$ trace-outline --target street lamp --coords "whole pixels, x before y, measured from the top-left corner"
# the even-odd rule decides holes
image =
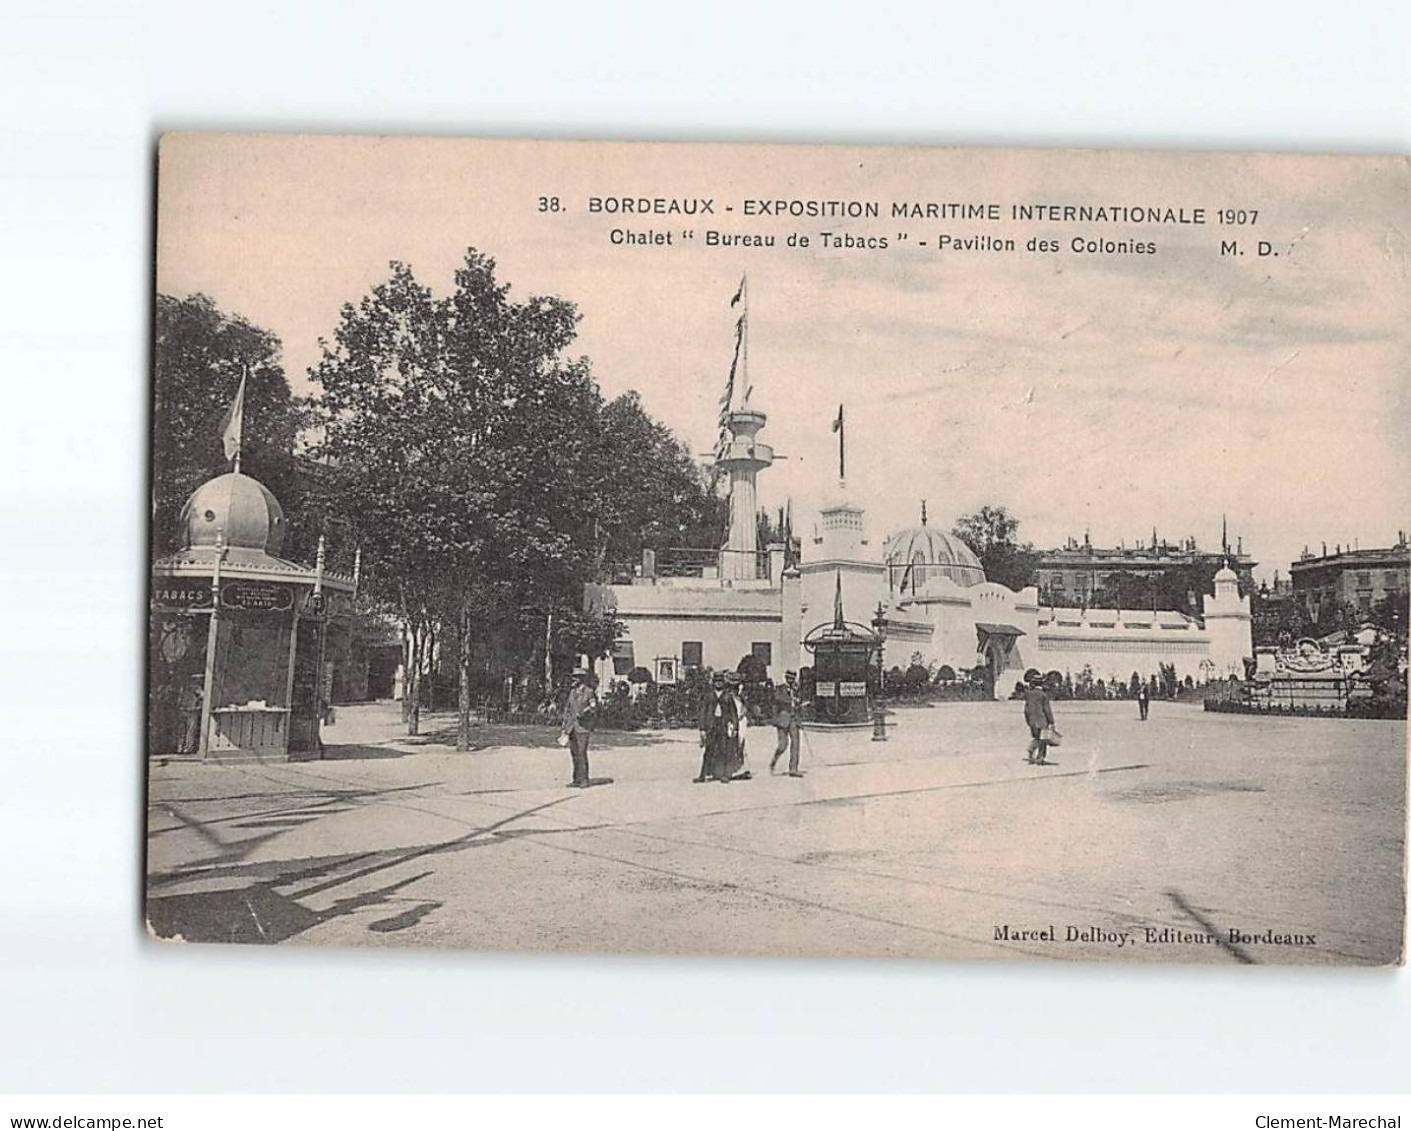
[[[875,633],[878,662],[878,691],[873,713],[873,725],[872,742],[887,741],[883,700],[885,689],[885,667],[883,661],[883,644],[885,637],[886,618],[883,604],[880,600],[871,623]]]

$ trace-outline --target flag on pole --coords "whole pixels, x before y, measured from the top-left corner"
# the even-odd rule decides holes
[[[241,379],[236,395],[222,421],[221,434],[226,460],[236,460],[238,470],[238,460],[241,449],[243,436],[243,408],[246,388],[247,368]]]
[[[831,431],[839,435],[839,482],[845,481],[845,438],[843,405],[840,403],[837,416],[832,424]]]
[[[746,314],[742,313],[736,323],[734,350],[726,385],[719,403],[718,424],[718,436],[716,452],[717,460],[722,456],[728,441],[729,429],[728,425],[729,417],[734,405],[737,375],[740,371],[742,363],[742,348],[745,332]],[[742,278],[741,287],[731,302],[732,306],[739,301],[744,293],[744,279]],[[747,400],[749,390],[745,392]]]

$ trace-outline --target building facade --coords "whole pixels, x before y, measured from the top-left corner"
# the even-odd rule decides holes
[[[1330,554],[1325,544],[1322,554],[1314,555],[1306,549],[1290,570],[1293,596],[1302,602],[1311,617],[1317,619],[1326,608],[1345,609],[1364,617],[1370,616],[1379,604],[1386,600],[1406,602],[1408,598],[1408,576],[1411,572],[1411,552],[1405,532],[1398,532],[1398,542],[1389,548],[1363,550],[1337,546]]]
[[[1243,550],[1241,537],[1230,547],[1227,534],[1219,551],[1201,549],[1192,536],[1175,543],[1159,537],[1153,528],[1151,541],[1138,541],[1135,546],[1095,547],[1086,533],[1081,541],[1070,537],[1062,548],[1041,552],[1037,568],[1037,585],[1046,603],[1085,607],[1116,573],[1151,578],[1171,570],[1197,568],[1213,570],[1228,566],[1235,571],[1245,593],[1254,587],[1253,574],[1257,561]]]
[[[755,524],[731,521],[729,538],[714,560],[684,574],[664,574],[648,552],[629,583],[589,585],[584,593],[586,609],[615,616],[625,627],[612,656],[600,662],[600,679],[622,678],[635,668],[645,668],[657,682],[672,683],[690,668],[735,668],[745,655],[755,656],[774,681],[808,660],[801,646],[808,633],[836,618],[840,601],[849,620],[883,628],[885,665],[905,667],[915,659],[934,670],[946,665],[956,672],[983,668],[994,694],[1001,698],[1028,668],[1079,676],[1087,668],[1095,679],[1127,681],[1134,672],[1146,681],[1168,664],[1180,679],[1243,678],[1253,654],[1249,595],[1240,595],[1238,574],[1226,565],[1215,574],[1213,593],[1203,594],[1200,619],[1177,612],[1110,611],[1041,603],[1037,586],[1016,591],[988,580],[976,555],[954,535],[929,525],[923,512],[921,525],[895,532],[876,550],[867,536],[865,508],[850,498],[841,482],[836,496],[821,508],[818,532],[796,563],[789,562],[782,542],[762,550],[752,545]],[[756,495],[755,475],[768,466],[754,429],[746,496],[752,505]]]

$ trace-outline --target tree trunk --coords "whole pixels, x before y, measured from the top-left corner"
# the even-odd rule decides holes
[[[403,679],[402,684],[401,718],[404,724],[409,723],[411,711],[411,701],[410,690],[415,653],[414,646],[414,634],[406,596],[405,584],[401,584],[399,590],[404,646]]]
[[[403,624],[404,636],[402,690],[400,709],[403,725],[409,722],[411,709],[411,696],[410,691],[414,658],[412,629],[404,617]]]
[[[425,630],[425,641],[424,645],[425,667],[430,671],[434,671],[435,667],[436,647],[436,638],[435,623],[429,620]],[[437,707],[436,683],[433,677],[424,690],[424,701],[427,710],[434,711]]]
[[[458,665],[459,687],[458,704],[459,712],[457,746],[457,751],[468,751],[470,747],[471,713],[470,668],[471,660],[470,615],[468,603],[462,605],[459,618]]]
[[[543,672],[544,684],[543,699],[547,701],[552,699],[553,682],[552,677],[552,655],[554,611],[552,607],[548,611],[546,622]]]
[[[407,696],[409,703],[407,721],[407,732],[409,736],[419,736],[421,686],[422,676],[424,627],[419,624],[414,627],[412,637],[412,662],[407,681]]]

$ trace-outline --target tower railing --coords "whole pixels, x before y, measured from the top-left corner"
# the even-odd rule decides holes
[[[629,584],[655,578],[697,578],[706,579],[732,575],[736,572],[729,567],[737,560],[744,560],[746,564],[742,572],[747,579],[772,580],[771,558],[768,549],[740,550],[676,547],[655,551],[653,563],[649,570],[641,561],[606,563],[602,570],[601,581],[611,584]]]

